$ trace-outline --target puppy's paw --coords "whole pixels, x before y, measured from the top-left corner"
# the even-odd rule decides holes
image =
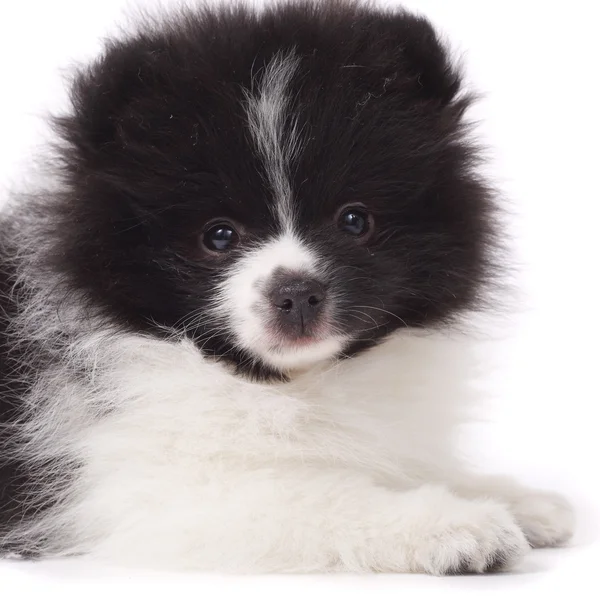
[[[575,521],[574,512],[567,500],[558,494],[541,492],[531,492],[516,500],[511,503],[512,512],[531,546],[535,548],[558,546],[565,544],[572,536],[574,529]]]
[[[416,549],[415,559],[420,569],[430,574],[441,575],[480,573],[505,569],[515,564],[529,549],[529,545],[522,531],[508,510],[504,506],[489,502],[471,502],[469,508],[456,515],[450,514],[439,520],[436,528],[430,529]]]

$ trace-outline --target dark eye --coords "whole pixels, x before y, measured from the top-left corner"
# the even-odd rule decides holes
[[[369,215],[364,210],[357,208],[350,208],[343,211],[340,215],[338,221],[338,226],[340,230],[350,235],[358,237],[367,234],[371,227],[371,221]]]
[[[225,252],[233,248],[239,242],[239,236],[233,227],[227,223],[220,223],[212,226],[204,232],[202,240],[203,243],[206,248],[214,252]]]

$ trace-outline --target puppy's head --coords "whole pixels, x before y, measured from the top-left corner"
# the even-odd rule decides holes
[[[58,121],[66,145],[63,152],[68,188],[63,207],[69,225],[60,246],[60,263],[77,287],[121,325],[153,332],[180,330],[193,338],[206,354],[232,361],[241,372],[262,375],[280,374],[335,356],[350,356],[375,344],[399,328],[428,326],[449,319],[475,302],[487,274],[487,249],[491,234],[492,206],[487,190],[473,171],[475,154],[464,134],[462,119],[468,101],[459,94],[459,78],[428,22],[401,12],[388,14],[348,3],[276,7],[259,15],[242,9],[194,14],[123,40],[111,42],[100,59],[78,75],[73,86],[73,112]]]

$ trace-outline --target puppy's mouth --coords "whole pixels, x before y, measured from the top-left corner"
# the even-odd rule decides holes
[[[271,365],[285,369],[301,368],[320,361],[330,359],[342,352],[347,342],[345,337],[336,334],[332,327],[325,322],[303,331],[291,331],[271,326],[265,327],[265,345],[260,353]]]
[[[280,351],[309,348],[330,340],[334,337],[326,327],[319,331],[306,331],[295,334],[286,334],[276,330],[270,330],[269,335],[271,342],[271,349]]]

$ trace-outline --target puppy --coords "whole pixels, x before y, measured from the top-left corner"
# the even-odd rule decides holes
[[[464,115],[471,99],[462,91],[460,74],[428,21],[402,11],[386,11],[354,2],[291,3],[257,11],[237,5],[182,13],[107,44],[102,55],[73,78],[70,112],[56,119],[59,162],[47,189],[11,202],[0,223],[0,547],[4,554],[45,557],[85,554],[122,563],[241,572],[385,571],[442,574],[485,571],[513,565],[529,548],[565,543],[572,531],[572,510],[560,497],[522,488],[510,481],[471,475],[459,459],[454,440],[475,393],[470,384],[473,361],[466,338],[449,335],[452,327],[482,305],[495,273],[496,201],[477,170],[478,152],[468,135]]]

